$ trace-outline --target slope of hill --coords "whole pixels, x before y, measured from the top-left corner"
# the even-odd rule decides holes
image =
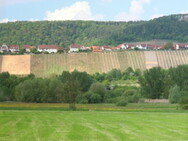
[[[122,71],[130,67],[134,69],[139,69],[142,71],[157,66],[167,69],[171,67],[175,67],[182,64],[187,64],[188,60],[188,51],[186,50],[184,51],[129,51],[119,52],[97,53],[84,53],[62,54],[51,54],[29,55],[8,55],[0,56],[0,73],[8,71],[11,74],[22,75],[26,75],[32,73],[39,77],[47,77],[56,74],[60,74],[64,71],[72,71],[75,69],[79,71],[85,71],[91,74],[98,72],[100,73],[104,72],[108,72],[114,68],[122,70]]]
[[[188,41],[188,24],[187,15],[170,15],[172,16],[167,16],[148,21],[128,22],[108,22],[86,21],[49,21],[27,22],[20,22],[4,23],[0,24],[0,45],[4,43],[9,44],[7,45],[14,44],[22,45],[27,44],[33,45],[46,44],[53,44],[62,46],[67,47],[73,43],[83,44],[87,46],[94,45],[113,45],[115,46],[121,43],[126,42],[145,41],[154,39],[173,40],[173,41],[186,42]]]

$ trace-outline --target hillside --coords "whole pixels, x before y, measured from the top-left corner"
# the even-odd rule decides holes
[[[146,41],[156,39],[169,40],[183,42],[188,42],[188,24],[187,15],[170,15],[172,16],[167,16],[155,19],[149,21],[127,22],[108,22],[86,21],[49,21],[27,22],[26,21],[20,22],[4,23],[0,24],[0,45],[4,43],[9,44],[7,45],[14,44],[22,45],[27,44],[33,45],[46,44],[53,44],[68,47],[70,44],[75,43],[87,45],[110,45],[115,46],[121,43],[126,42]]]
[[[188,60],[188,50],[182,51],[126,51],[120,52],[98,53],[86,53],[64,54],[51,54],[29,55],[8,55],[0,56],[0,73],[8,71],[11,74],[22,75],[26,75],[32,73],[37,76],[46,77],[56,74],[60,74],[64,71],[72,71],[75,69],[79,71],[85,71],[91,74],[98,72],[100,73],[107,72],[115,68],[123,71],[129,67],[131,67],[134,69],[139,69],[143,71],[152,67],[159,66],[165,69],[167,69],[171,67],[175,67],[182,64],[187,64]]]

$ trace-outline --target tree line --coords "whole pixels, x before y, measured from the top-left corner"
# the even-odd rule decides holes
[[[20,45],[31,45],[35,46],[45,44],[52,45],[50,44],[62,46],[67,48],[71,44],[75,43],[82,44],[86,46],[97,45],[107,45],[116,46],[119,44],[126,42],[144,41],[148,41],[154,39],[163,39],[181,42],[188,42],[188,31],[187,27],[188,25],[188,21],[183,21],[179,19],[177,15],[172,15],[170,16],[163,17],[148,21],[126,22],[108,22],[86,21],[52,21],[24,22],[16,22],[4,23],[0,24],[0,44],[5,43],[9,45],[13,44]]]
[[[31,74],[27,76],[17,77],[19,76],[11,75],[7,72],[0,73],[0,101],[11,101],[26,102],[49,103],[60,103],[62,102],[70,104],[70,108],[75,108],[75,103],[114,103],[119,106],[125,106],[129,103],[134,103],[141,102],[142,98],[160,99],[164,98],[169,99],[171,103],[180,103],[182,107],[187,108],[188,100],[188,65],[180,65],[180,66],[166,70],[159,67],[155,67],[148,70],[142,72],[138,69],[134,71],[131,67],[123,71],[117,70],[119,69],[114,69],[107,73],[96,73],[92,75],[85,72],[80,72],[76,70],[72,72],[65,71],[60,75],[55,77],[49,78],[38,78]],[[138,82],[140,86],[134,86],[126,85],[126,81],[125,81],[124,85],[118,85],[113,82],[123,81],[125,80],[130,80]]]

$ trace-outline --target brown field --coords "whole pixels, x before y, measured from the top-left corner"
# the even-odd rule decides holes
[[[30,55],[4,55],[6,56],[1,56],[0,59],[0,66],[1,64],[0,71],[3,72],[9,72],[10,74],[21,75],[26,75],[32,73],[30,72],[30,68],[31,64],[30,66],[31,59]]]
[[[161,66],[163,68],[167,69],[171,67],[175,67],[182,64],[188,64],[188,51],[183,51],[127,51],[117,52],[95,53],[83,53],[61,54],[51,54],[29,55],[12,55],[0,56],[0,72],[4,72],[7,71],[11,74],[24,75],[32,73],[40,77],[46,77],[57,74],[61,74],[64,71],[71,71],[75,70],[81,71],[85,71],[91,74],[97,72],[101,73],[104,72],[108,72],[114,68],[124,70],[129,67],[131,67],[134,69],[141,69],[142,71],[149,68],[157,66]]]

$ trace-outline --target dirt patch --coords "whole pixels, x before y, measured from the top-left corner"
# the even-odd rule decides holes
[[[1,63],[2,61],[1,66],[1,72],[9,72],[10,74],[21,75],[25,75],[30,74],[30,55],[4,55],[6,56],[2,56],[2,58],[0,60],[2,60]]]

